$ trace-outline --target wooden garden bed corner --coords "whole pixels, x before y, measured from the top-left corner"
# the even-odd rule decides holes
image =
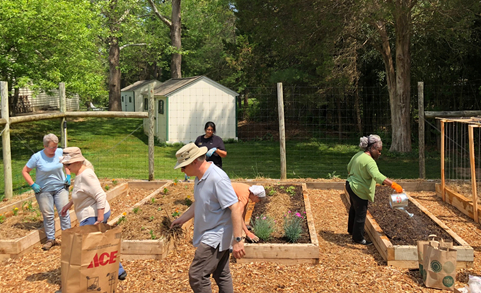
[[[235,260],[239,263],[260,262],[273,262],[283,264],[289,264],[306,263],[315,264],[319,263],[319,259],[320,255],[319,250],[319,245],[313,217],[305,182],[302,186],[302,190],[305,207],[308,226],[311,243],[305,244],[269,244],[247,243],[244,245],[246,254],[244,258]],[[255,203],[250,202],[245,217],[245,222],[249,223]]]
[[[378,224],[369,211],[367,211],[365,229],[374,245],[388,265],[403,268],[418,268],[417,245],[393,245],[389,239]],[[408,195],[409,202],[417,207],[450,235],[459,245],[454,247],[457,251],[457,268],[469,268],[473,267],[474,255],[474,251],[472,247],[447,226],[413,198]],[[349,211],[350,203],[348,192],[346,191],[341,194],[341,198],[346,207],[347,211]]]
[[[152,240],[132,240],[122,239],[121,248],[121,259],[128,260],[135,260],[156,259],[160,260],[166,258],[173,249],[175,244],[171,241],[164,238]],[[135,204],[132,208],[139,207],[146,203],[157,195],[163,192],[164,188],[168,188],[174,183],[171,181],[164,184],[142,200]],[[193,224],[193,218],[185,223],[182,227],[184,231],[185,238],[188,234],[187,232]],[[122,216],[122,214],[108,222],[109,225],[115,225]]]

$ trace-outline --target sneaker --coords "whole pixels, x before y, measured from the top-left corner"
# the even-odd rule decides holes
[[[370,241],[368,241],[364,239],[361,241],[352,240],[354,241],[354,242],[362,245],[369,246],[367,245],[372,245],[372,242]]]
[[[56,239],[49,239],[42,247],[43,250],[46,251],[50,250],[52,247],[58,244],[55,240]]]
[[[125,280],[127,275],[126,271],[125,271],[117,277],[119,278],[117,279],[121,280]]]

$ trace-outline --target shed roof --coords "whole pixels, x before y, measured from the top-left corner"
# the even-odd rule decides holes
[[[202,79],[206,79],[212,83],[214,83],[225,91],[229,93],[234,96],[238,96],[237,93],[222,85],[210,79],[205,76],[195,76],[193,77],[184,78],[176,79],[170,79],[164,82],[159,86],[155,90],[154,95],[168,96],[169,95],[182,89],[187,87],[192,84]]]
[[[156,82],[160,83],[160,81],[158,81],[154,79],[155,80],[141,80],[134,83],[121,89],[121,91],[133,91],[141,87],[150,84],[148,83]]]

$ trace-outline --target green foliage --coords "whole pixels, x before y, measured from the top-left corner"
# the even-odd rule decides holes
[[[189,194],[184,200],[185,205],[189,206],[190,207],[192,205],[193,201],[192,202],[191,197]]]
[[[302,227],[302,223],[304,220],[304,216],[302,216],[299,212],[293,213],[290,211],[288,211],[284,218],[284,234],[288,241],[293,243],[297,241],[301,235],[303,231]]]
[[[290,186],[286,188],[286,192],[291,196],[294,196],[295,194],[295,188],[294,186]]]
[[[126,216],[124,212],[124,216],[123,214],[117,221],[118,226],[119,225],[124,222],[126,221]]]
[[[138,207],[134,207],[133,209],[133,213],[136,214],[139,212],[140,208]]]
[[[328,173],[328,178],[331,179],[339,179],[340,177],[337,173],[336,175],[336,171],[331,172],[333,173]]]
[[[96,97],[105,94],[103,87],[104,75],[101,61],[98,54],[99,50],[96,41],[101,34],[99,20],[96,16],[95,7],[87,0],[77,0],[73,2],[68,0],[6,0],[0,2],[0,38],[2,42],[0,49],[0,80],[7,80],[12,87],[22,87],[28,84],[35,90],[50,90],[58,87],[58,82],[65,82],[67,93],[77,93],[83,96],[87,95]]]
[[[15,206],[12,210],[14,216],[17,216],[18,212],[19,209],[16,207]]]
[[[252,225],[255,235],[259,237],[261,239],[265,241],[269,240],[272,234],[275,230],[275,223],[273,219],[267,216],[261,215],[262,216],[257,216],[253,221]]]
[[[152,198],[151,199],[151,203],[154,204],[156,200],[154,197]]]
[[[152,229],[149,231],[149,235],[150,234],[152,240],[158,239],[157,238]]]
[[[0,215],[0,224],[3,224],[4,223],[6,219],[5,215],[1,214]]]

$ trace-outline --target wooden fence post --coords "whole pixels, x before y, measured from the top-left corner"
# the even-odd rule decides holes
[[[59,82],[59,94],[60,108],[60,112],[64,114],[67,112],[66,103],[65,83],[61,82],[60,84]],[[62,137],[61,136],[62,143],[62,147],[65,148],[67,147],[67,128],[66,119],[64,116],[61,121],[61,125],[60,125]]]
[[[418,141],[419,147],[419,178],[425,179],[426,175],[425,166],[425,129],[424,106],[424,82],[418,82],[418,100],[419,122],[418,129],[419,135],[418,133],[419,143]]]
[[[4,128],[1,132],[2,138],[3,159],[4,167],[4,194],[6,199],[9,199],[13,197],[13,183],[11,160],[10,130],[9,108],[8,97],[8,86],[7,82],[1,81],[0,82],[1,109],[1,117],[6,120]]]
[[[473,214],[473,218],[476,223],[479,223],[478,215],[477,198],[477,190],[476,171],[475,156],[474,137],[474,133],[473,128],[478,126],[474,125],[468,125],[469,137],[469,144],[470,160],[471,178],[472,192]]]
[[[277,83],[278,108],[279,125],[280,155],[281,169],[280,167],[281,174],[280,179],[284,181],[287,177],[286,164],[286,158],[285,135],[284,112],[283,94],[283,90],[282,83]]]
[[[148,110],[149,120],[148,143],[149,166],[149,179],[147,180],[151,181],[154,180],[154,133],[155,113],[154,88],[155,82],[154,84],[153,82],[149,84],[149,103]]]
[[[444,119],[440,121],[441,127],[441,192],[443,201],[446,201],[445,194],[445,163],[444,159],[445,145],[445,123]]]

